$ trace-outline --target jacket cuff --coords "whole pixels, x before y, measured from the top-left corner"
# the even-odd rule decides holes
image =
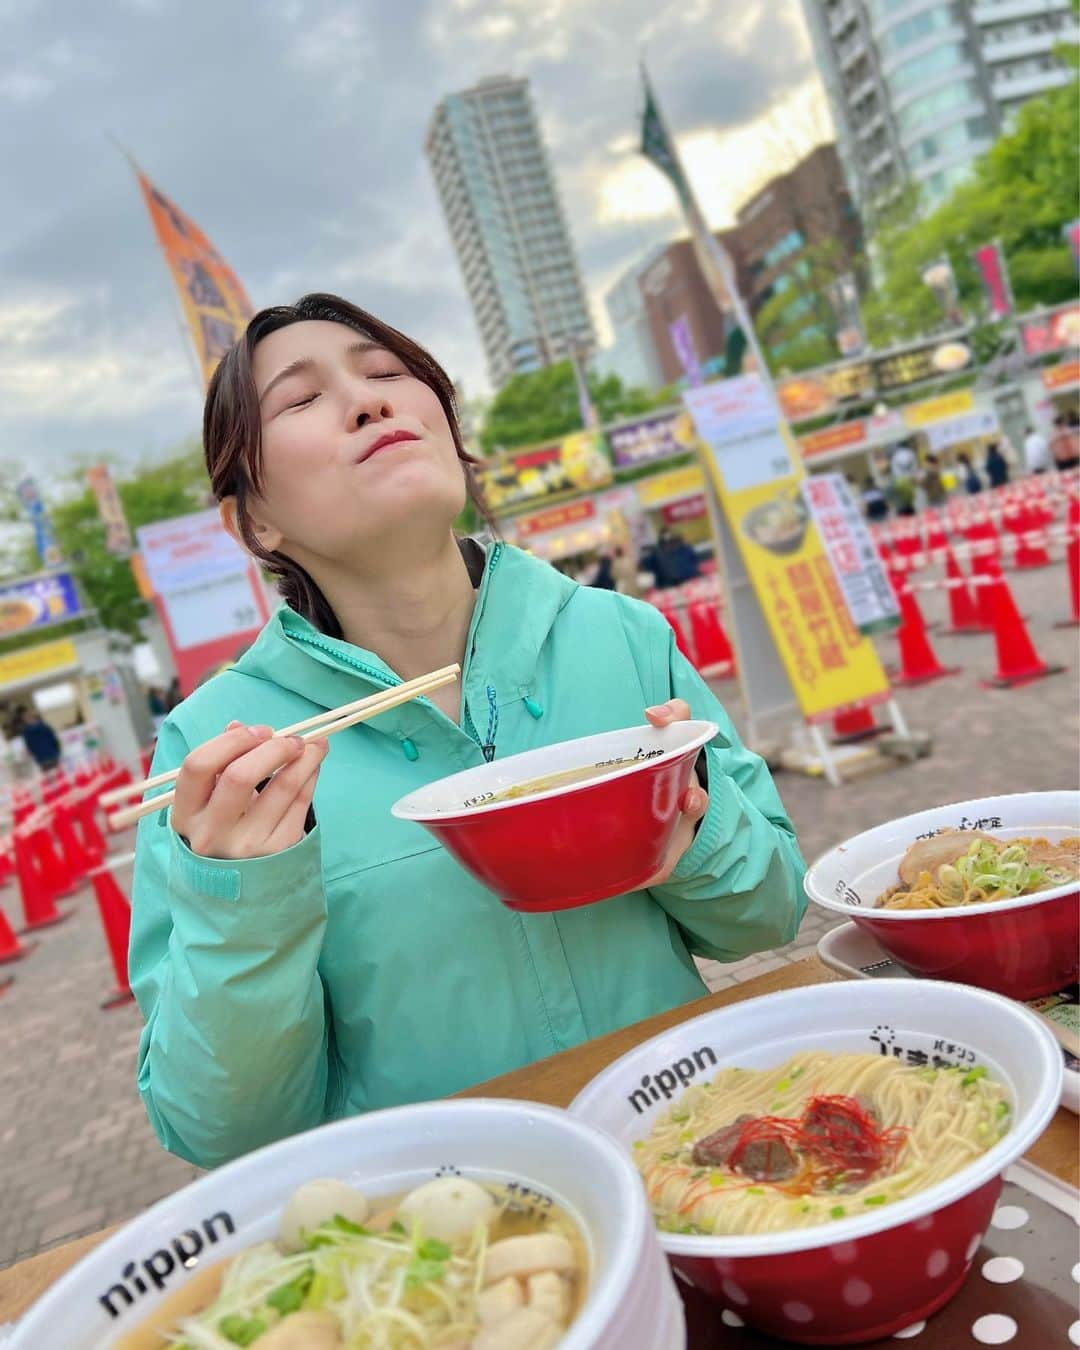
[[[720,772],[716,771],[714,765],[709,764],[708,781],[709,805],[699,824],[692,844],[680,859],[665,885],[670,885],[693,878],[710,871],[709,862],[722,843],[723,830],[722,826],[725,819],[730,819],[732,810],[740,808],[732,800],[732,783]]]
[[[318,825],[295,844],[280,852],[248,859],[224,860],[196,855],[170,825],[173,878],[178,885],[191,894],[234,902],[242,900],[266,904],[289,899],[314,878],[321,882],[321,845]]]

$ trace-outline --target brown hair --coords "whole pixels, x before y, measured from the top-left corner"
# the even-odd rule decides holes
[[[227,351],[211,378],[204,407],[203,440],[205,461],[215,499],[235,496],[237,525],[246,548],[276,577],[278,590],[288,605],[329,636],[342,637],[342,629],[330,605],[312,577],[302,566],[281,552],[265,550],[255,534],[247,509],[248,496],[261,490],[263,469],[259,396],[253,373],[253,354],[258,343],[269,334],[295,323],[316,320],[340,323],[371,339],[399,358],[411,374],[432,388],[444,409],[465,478],[468,496],[491,530],[498,532],[477,485],[474,458],[465,450],[457,417],[454,386],[444,370],[422,346],[348,301],[329,293],[303,295],[294,305],[269,307],[254,315],[243,336]]]

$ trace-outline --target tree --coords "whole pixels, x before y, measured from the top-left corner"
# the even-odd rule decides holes
[[[982,285],[971,255],[975,249],[996,239],[1003,245],[1017,309],[1063,302],[1076,297],[1076,276],[1070,253],[1061,233],[1064,225],[1075,218],[1080,182],[1080,126],[1076,114],[1078,85],[1076,81],[1023,105],[1012,127],[977,162],[970,177],[930,214],[921,215],[916,191],[911,188],[877,224],[873,246],[878,283],[863,309],[869,334],[875,345],[915,338],[942,325],[941,309],[921,278],[923,267],[944,255],[950,259],[956,277],[961,309],[976,318],[984,308]]]
[[[754,325],[772,372],[805,370],[838,360],[842,356],[836,341],[837,319],[830,297],[830,288],[849,267],[845,266],[843,250],[835,239],[828,239],[802,249],[784,275],[773,287],[773,293],[755,315]]]
[[[149,611],[145,601],[139,596],[129,560],[108,553],[105,548],[105,529],[92,493],[87,489],[51,509],[51,514],[58,541],[90,604],[95,608],[104,627],[140,638],[138,623]],[[141,526],[201,509],[207,505],[209,488],[199,447],[190,445],[163,462],[140,468],[128,479],[116,483],[131,532]]]
[[[583,428],[577,386],[571,361],[565,361],[535,372],[514,375],[493,399],[479,434],[479,440],[486,453],[550,441]],[[669,391],[653,394],[638,388],[627,388],[615,373],[600,379],[588,378],[589,394],[602,424],[672,403],[673,399]]]

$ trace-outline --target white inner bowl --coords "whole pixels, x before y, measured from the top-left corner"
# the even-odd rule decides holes
[[[418,822],[453,815],[473,816],[499,811],[582,790],[656,766],[703,747],[718,734],[719,728],[714,722],[690,720],[655,728],[647,724],[562,742],[487,763],[431,783],[399,800],[391,809],[394,817]],[[515,786],[575,768],[596,767],[627,759],[635,761],[585,780],[501,802],[485,803],[486,799]]]
[[[809,867],[804,883],[808,896],[821,907],[849,916],[862,914],[890,922],[930,921],[1024,908],[1049,901],[1078,890],[1076,881],[1025,896],[950,908],[909,910],[874,908],[878,896],[899,882],[898,867],[906,851],[921,835],[946,829],[977,827],[1000,838],[1043,837],[1055,842],[1080,832],[1080,791],[1056,791],[981,798],[937,807],[897,819],[864,832],[831,849]]]
[[[611,1336],[633,1350],[651,1350],[662,1343],[658,1329],[669,1321],[674,1293],[633,1164],[611,1141],[560,1111],[530,1103],[479,1099],[474,1101],[436,1102],[360,1116],[273,1144],[214,1172],[165,1199],[103,1243],[57,1282],[17,1326],[9,1350],[105,1350],[117,1336],[137,1328],[185,1279],[175,1242],[192,1249],[194,1234],[204,1244],[200,1262],[216,1262],[277,1234],[280,1212],[299,1184],[316,1177],[338,1177],[373,1197],[395,1194],[442,1173],[457,1171],[480,1181],[517,1182],[563,1206],[582,1231],[590,1256],[589,1293],[580,1312],[560,1343],[562,1350],[587,1350]]]

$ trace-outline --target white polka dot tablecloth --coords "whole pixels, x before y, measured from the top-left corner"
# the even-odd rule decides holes
[[[909,1346],[914,1350],[976,1350],[988,1346],[1008,1346],[1015,1350],[1066,1350],[1080,1343],[1080,1198],[1070,1188],[1020,1167],[1009,1173],[985,1239],[963,1255],[971,1261],[969,1276],[953,1300],[926,1321],[914,1320],[891,1336],[864,1344],[879,1348]],[[679,1281],[687,1313],[688,1350],[777,1350],[782,1343],[754,1331],[745,1291],[736,1287],[739,1298],[714,1301]],[[843,1288],[843,1298],[855,1310],[872,1301],[872,1291],[853,1268]],[[794,1301],[783,1307],[793,1326],[812,1328],[813,1308]],[[932,1276],[948,1258],[932,1248],[924,1258]]]

